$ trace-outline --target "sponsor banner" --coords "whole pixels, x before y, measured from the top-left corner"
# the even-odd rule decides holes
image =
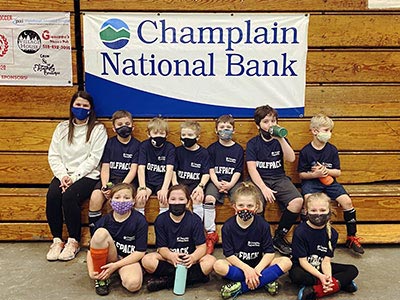
[[[48,12],[14,12],[0,11],[0,85],[29,85],[52,86],[72,86],[71,36],[70,33],[70,13]]]
[[[277,109],[281,117],[300,117],[304,112],[306,57],[307,53],[307,35],[309,18],[307,14],[225,13],[84,13],[84,24],[85,83],[87,91],[95,97],[97,115],[104,117],[111,116],[113,112],[119,109],[129,110],[134,116],[149,117],[157,115],[168,117],[214,117],[224,114],[231,114],[236,117],[252,117],[255,107],[267,104]]]
[[[368,8],[371,9],[379,9],[396,8],[400,8],[400,0],[369,0],[368,3]]]

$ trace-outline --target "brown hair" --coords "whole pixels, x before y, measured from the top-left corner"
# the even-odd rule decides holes
[[[130,184],[126,183],[117,183],[119,184],[115,184],[111,189],[110,198],[112,198],[115,193],[122,190],[126,189],[130,191],[134,200],[135,196],[135,191],[134,187]]]
[[[170,187],[167,193],[167,198],[168,200],[172,191],[181,190],[183,191],[188,201],[188,203],[187,205],[191,211],[191,205],[192,207],[190,192],[189,188],[185,185],[181,184],[177,184]]]
[[[228,115],[223,115],[218,118],[215,123],[215,128],[217,129],[219,123],[228,123],[232,125],[234,129],[235,125],[235,121],[232,115],[228,114],[230,115],[226,114]]]
[[[266,116],[271,115],[271,116],[276,118],[277,122],[278,120],[278,113],[275,109],[268,105],[263,105],[265,106],[260,106],[255,109],[254,116],[254,120],[257,125],[259,125],[262,119],[264,119]]]
[[[131,121],[132,123],[133,119],[132,116],[130,112],[125,110],[117,110],[119,111],[115,111],[112,116],[112,122],[113,126],[115,126],[115,122],[116,120],[121,118],[128,117]]]
[[[191,120],[187,120],[183,122],[180,125],[181,130],[185,128],[193,130],[195,132],[196,136],[199,136],[201,131],[201,127],[199,123],[199,122]]]
[[[242,196],[247,197],[250,199],[254,199],[255,202],[258,207],[257,213],[258,213],[262,212],[263,208],[263,199],[259,189],[251,182],[249,181],[244,181],[246,182],[242,182],[240,186],[236,189],[232,196],[232,203],[235,204],[239,196]]]

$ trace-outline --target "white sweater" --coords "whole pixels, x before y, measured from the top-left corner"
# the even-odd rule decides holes
[[[107,133],[105,127],[99,123],[93,129],[89,141],[86,143],[87,124],[74,124],[75,128],[74,129],[73,142],[69,145],[68,138],[68,121],[64,121],[58,124],[54,132],[48,153],[48,162],[53,173],[60,181],[64,176],[68,176],[75,182],[83,177],[87,177],[93,179],[99,179],[100,175],[100,162],[107,139]]]

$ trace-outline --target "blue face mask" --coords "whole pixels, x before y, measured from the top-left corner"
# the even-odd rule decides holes
[[[87,109],[79,107],[72,107],[71,110],[72,113],[76,119],[81,120],[81,121],[87,119],[90,113],[90,109]]]

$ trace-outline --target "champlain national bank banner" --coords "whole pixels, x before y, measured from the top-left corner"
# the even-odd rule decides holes
[[[57,12],[14,12],[0,11],[0,85],[27,85],[50,86],[72,86],[71,40],[70,31],[70,14]]]
[[[281,117],[295,117],[302,116],[304,111],[306,55],[307,51],[307,35],[309,18],[308,14],[216,13],[84,13],[84,52],[86,89],[94,96],[98,116],[107,117],[120,108],[128,110],[135,116],[148,117],[159,115],[166,117],[216,117],[222,114],[231,114],[235,117],[252,117],[256,106],[268,104],[278,110]]]

